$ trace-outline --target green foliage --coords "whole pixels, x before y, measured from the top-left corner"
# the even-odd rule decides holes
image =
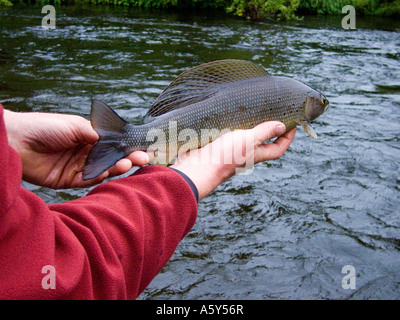
[[[128,6],[146,8],[162,8],[167,7],[171,5],[173,6],[177,4],[177,0],[76,0],[76,2],[85,3],[90,3],[96,5],[105,5],[124,6]]]
[[[224,7],[225,3],[225,0],[75,0],[75,2],[90,3],[98,5],[103,4],[119,6],[128,6],[142,8],[169,8],[173,7],[180,8],[199,7],[206,8],[217,8]]]
[[[225,10],[237,16],[244,17],[254,20],[258,20],[267,18],[291,20],[299,18],[295,12],[317,14],[334,14],[341,15],[342,6],[351,5],[355,7],[357,14],[384,16],[400,16],[400,0],[0,0],[0,6],[11,5],[18,2],[49,4],[53,4],[58,5],[62,4],[85,3],[95,5],[103,5],[126,6],[145,8],[200,8]]]
[[[309,12],[321,14],[337,14],[341,13],[341,8],[345,5],[349,4],[352,5],[353,0],[345,0],[347,1],[339,0],[300,0],[300,7],[305,10]]]
[[[382,16],[400,16],[400,0],[300,0],[300,4],[299,7],[306,12],[310,13],[325,14],[334,14],[338,15],[342,14],[341,10],[343,6],[348,5],[352,5],[355,7],[357,14],[369,15]]]
[[[238,16],[244,16],[247,18],[254,20],[258,20],[264,18],[291,19],[296,18],[295,12],[299,4],[299,0],[232,0],[230,6],[227,7],[227,12],[231,12]]]
[[[396,0],[392,1],[384,1],[381,6],[377,8],[376,13],[377,15],[386,16],[395,16],[400,17],[400,0]],[[373,14],[374,12],[370,13]]]
[[[14,4],[8,0],[0,0],[0,6],[11,6]]]

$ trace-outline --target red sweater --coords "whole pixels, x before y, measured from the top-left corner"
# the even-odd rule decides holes
[[[0,104],[0,286],[0,299],[134,299],[140,294],[168,261],[182,238],[190,231],[197,217],[197,206],[194,194],[188,184],[179,174],[168,168],[157,166],[148,166],[140,169],[132,176],[101,184],[95,188],[87,195],[79,199],[59,204],[48,205],[39,197],[21,186],[22,173],[20,158],[16,151],[8,145],[3,116],[3,109]],[[55,282],[55,289],[47,287]],[[49,279],[55,274],[54,282]]]

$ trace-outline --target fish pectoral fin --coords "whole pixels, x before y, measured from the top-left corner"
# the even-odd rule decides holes
[[[317,135],[309,122],[305,120],[300,120],[299,123],[304,129],[306,133],[314,139],[317,140]]]

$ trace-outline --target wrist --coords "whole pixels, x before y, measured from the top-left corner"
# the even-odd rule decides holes
[[[17,113],[9,110],[4,109],[4,121],[6,129],[8,141],[9,145],[13,148],[18,151],[19,137],[19,133],[21,129],[22,128],[18,129],[19,125],[18,127],[19,118],[17,115]]]
[[[192,181],[195,185],[198,191],[199,201],[210,193],[220,184],[226,180],[234,175],[236,167],[234,165],[218,164],[207,163],[207,164],[196,163],[189,161],[178,161],[171,166],[171,167],[180,171],[187,175]]]
[[[197,188],[193,181],[184,173],[181,171],[173,167],[168,167],[172,170],[177,173],[184,179],[191,189],[196,199],[197,204],[199,201],[199,193]]]

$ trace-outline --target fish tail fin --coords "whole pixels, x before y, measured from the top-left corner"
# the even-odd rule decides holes
[[[90,119],[93,128],[98,134],[100,138],[94,145],[88,154],[83,171],[82,179],[87,180],[95,178],[112,166],[119,160],[127,156],[126,147],[122,141],[125,130],[123,129],[129,124],[124,120],[118,116],[116,112],[103,102],[98,100],[92,100]]]

